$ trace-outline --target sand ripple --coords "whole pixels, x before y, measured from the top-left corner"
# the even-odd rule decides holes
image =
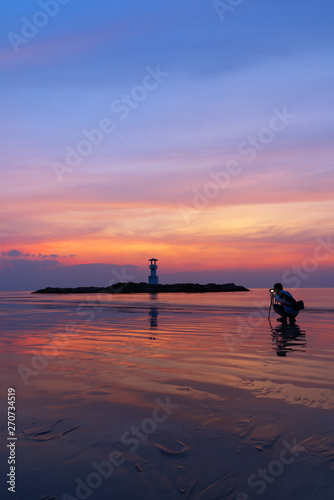
[[[29,427],[23,428],[22,431],[28,438],[37,441],[47,441],[60,438],[76,429],[80,426],[80,423],[71,418],[65,418],[57,421],[47,427],[38,427],[36,422]]]
[[[251,421],[248,419],[240,419],[236,424],[234,428],[234,434],[238,437],[254,445],[257,450],[262,451],[266,448],[268,448],[273,445],[280,436],[278,428],[273,422],[267,422],[260,425],[251,424]]]
[[[179,457],[177,458],[184,456],[191,448],[186,445],[180,441],[178,441],[178,444],[182,447],[181,450],[176,451],[174,450],[169,449],[162,445],[155,443],[155,446],[159,449],[161,453],[170,457]]]
[[[282,399],[291,404],[299,404],[313,408],[334,409],[334,390],[327,388],[314,388],[297,386],[290,383],[281,384],[270,381],[254,380],[250,380],[246,381],[243,381],[242,387],[248,386],[257,397],[267,397],[275,399]]]

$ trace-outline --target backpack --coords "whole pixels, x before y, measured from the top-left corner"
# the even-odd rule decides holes
[[[298,301],[297,300],[294,306],[294,308],[298,311],[303,310],[304,308],[304,302],[301,300]]]
[[[297,311],[303,310],[304,308],[304,303],[302,300],[296,301],[289,292],[284,291],[280,291],[276,293],[282,298],[284,298],[282,296],[288,300],[293,308]]]

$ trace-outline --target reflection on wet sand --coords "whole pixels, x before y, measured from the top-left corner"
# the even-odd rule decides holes
[[[266,309],[261,312],[261,322],[240,332],[240,324],[248,326],[254,312],[252,301],[263,299],[260,291],[252,299],[248,296],[161,296],[96,297],[55,297],[9,302],[2,309],[1,359],[5,368],[2,384],[16,387],[19,397],[20,480],[16,500],[33,500],[45,498],[89,498],[109,499],[146,500],[181,498],[208,500],[217,499],[255,498],[248,481],[260,469],[265,470],[279,459],[285,442],[292,446],[297,443],[305,447],[299,458],[269,485],[263,499],[279,500],[332,498],[334,382],[332,321],[334,310],[309,310],[301,316],[299,325],[267,324]],[[122,455],[122,466],[115,466],[110,479],[101,475],[114,449]],[[232,339],[234,348],[230,350],[226,339]],[[5,458],[6,450],[2,446],[0,459]],[[307,324],[307,344],[303,326]],[[96,479],[96,492],[90,485]],[[157,400],[163,405],[157,411]]]
[[[306,340],[306,332],[300,328],[298,324],[282,323],[274,327],[269,319],[269,322],[272,336],[273,348],[276,352],[277,356],[285,357],[289,353],[294,351],[299,352],[305,352],[307,344],[305,338]]]
[[[148,313],[148,314],[150,318],[150,328],[153,329],[157,328],[158,326],[158,317],[159,313],[158,311],[158,307],[152,306],[154,307],[151,307]],[[158,294],[156,293],[151,293],[150,296],[150,300],[157,300],[158,298]]]
[[[148,313],[148,314],[150,318],[150,328],[153,329],[157,328],[158,326],[158,314],[159,316],[158,308],[156,307],[151,307]]]

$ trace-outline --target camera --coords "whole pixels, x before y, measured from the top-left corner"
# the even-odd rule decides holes
[[[275,293],[275,290],[272,288],[270,288],[269,291],[271,293]]]

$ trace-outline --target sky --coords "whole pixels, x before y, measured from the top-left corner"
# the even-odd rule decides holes
[[[160,282],[233,282],[250,287],[268,287],[281,280],[287,288],[333,286],[334,254],[333,200],[334,60],[333,3],[328,1],[248,0],[167,0],[155,1],[77,0],[5,0],[0,7],[1,204],[0,239],[0,290],[32,290],[46,286],[105,286],[117,281],[147,281],[149,258],[158,258]]]

